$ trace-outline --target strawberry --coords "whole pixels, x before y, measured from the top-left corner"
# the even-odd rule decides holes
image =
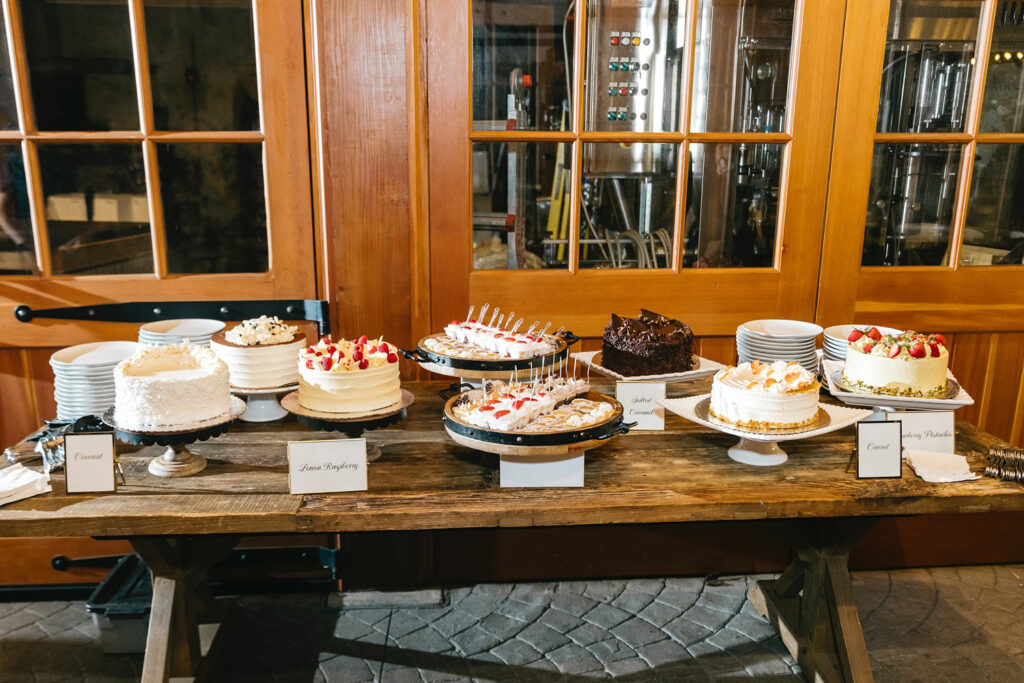
[[[453,325],[459,325],[460,323],[461,322],[457,320],[453,320],[448,324]]]
[[[306,347],[304,351],[307,355],[316,353],[315,349],[312,347]]]
[[[339,351],[338,352],[338,358],[341,359],[345,358],[345,354],[343,352]]]
[[[483,412],[492,411],[494,410],[493,406],[489,405],[485,405],[478,408],[476,412]]]
[[[868,343],[864,345],[863,350],[864,353],[870,353],[873,347],[873,345],[869,343]]]
[[[320,338],[319,343],[324,344],[330,344],[331,340],[330,335],[325,335]]]
[[[510,413],[510,411],[508,410],[499,410],[494,413],[494,417],[497,418],[501,417]]]
[[[515,342],[516,341],[514,337],[505,337],[505,341]]]
[[[398,361],[398,357],[397,355],[393,353],[389,353],[387,356],[387,362],[390,363],[397,363]]]
[[[378,348],[381,353],[389,353],[390,349],[389,345],[386,343],[381,343]]]
[[[373,346],[369,349],[369,353],[372,354],[377,353],[378,349],[378,347],[377,346]]]
[[[364,359],[360,361],[359,362],[359,367],[362,371],[363,370],[367,369],[369,364],[368,360]]]
[[[933,335],[936,342],[942,345],[942,346],[946,346],[946,341],[943,335],[938,333],[934,335]]]
[[[940,355],[939,345],[936,343],[930,343],[929,345],[932,357],[936,357]]]
[[[854,328],[851,332],[848,338],[848,342],[855,342],[864,336],[864,333],[858,329]]]
[[[880,332],[876,327],[872,327],[867,334],[867,336],[876,341],[880,340],[882,338],[882,334]]]
[[[364,335],[358,339],[356,343],[359,345],[365,345],[369,339]]]
[[[305,367],[310,370],[314,369],[314,363],[312,359],[308,359],[307,361],[306,359]]]
[[[521,399],[514,402],[513,406],[515,410],[521,409],[525,401]]]
[[[912,357],[917,358],[922,358],[926,356],[925,346],[920,342],[916,342],[909,348],[909,352]]]
[[[890,348],[888,353],[889,358],[894,358],[900,354],[901,346],[897,343],[893,343]]]
[[[333,361],[330,356],[322,356],[319,361],[321,366],[324,371],[329,371],[333,365]]]

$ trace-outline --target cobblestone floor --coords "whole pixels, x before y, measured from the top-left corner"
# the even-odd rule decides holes
[[[244,597],[215,681],[429,681],[496,680],[544,683],[615,677],[628,681],[799,680],[799,670],[767,623],[757,615],[745,597],[753,576],[697,578],[484,585],[449,590],[443,607],[387,609],[335,609],[322,596]],[[880,681],[1024,681],[1024,565],[860,572],[854,575],[855,593],[876,678]],[[81,602],[0,603],[0,681],[136,681],[141,667],[141,655],[103,655],[95,629]]]

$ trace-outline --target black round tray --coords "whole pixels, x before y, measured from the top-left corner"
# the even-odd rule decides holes
[[[399,422],[407,416],[407,411],[404,406],[398,412],[378,418],[370,418],[360,421],[335,421],[295,414],[299,422],[312,429],[320,431],[331,431],[340,432],[351,438],[356,438],[362,435],[365,431],[388,427]]]
[[[217,437],[227,432],[235,418],[234,416],[223,422],[193,430],[186,430],[162,432],[140,432],[130,431],[117,427],[113,416],[114,408],[109,408],[102,416],[104,423],[112,429],[116,438],[123,443],[150,446],[154,445],[169,446],[188,444]]]
[[[626,434],[636,423],[623,423],[623,407],[614,398],[592,391],[581,398],[612,403],[616,408],[612,416],[604,422],[582,429],[541,434],[497,431],[465,424],[454,417],[452,407],[464,397],[464,392],[450,398],[446,401],[443,412],[443,423],[449,431],[464,437],[487,443],[520,447],[569,445],[591,441],[603,441],[620,434]]]
[[[414,351],[399,349],[400,353],[407,359],[420,363],[428,363],[457,370],[492,372],[498,372],[519,370],[544,367],[548,367],[565,360],[568,356],[569,347],[581,339],[571,332],[565,331],[557,337],[559,342],[555,351],[549,354],[525,359],[511,360],[479,360],[458,358],[434,353],[423,348],[421,339]]]

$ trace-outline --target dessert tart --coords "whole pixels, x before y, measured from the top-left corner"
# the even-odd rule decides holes
[[[803,427],[816,422],[818,415],[819,384],[814,375],[795,362],[777,361],[769,365],[755,361],[725,368],[714,376],[710,397],[709,416],[725,424],[754,431],[766,431]]]
[[[211,338],[210,347],[228,366],[232,387],[243,390],[271,389],[294,384],[298,381],[298,371],[295,361],[296,355],[305,345],[305,337],[296,326],[286,324],[276,317],[261,316],[243,322],[229,330],[219,332]]]
[[[635,318],[627,318],[612,314],[610,322],[604,331],[602,346],[601,365],[611,371],[627,377],[670,374],[688,371],[694,367],[693,343],[694,337],[692,330],[685,323],[641,308],[641,315]]]
[[[399,405],[402,400],[397,349],[380,338],[370,340],[365,335],[355,340],[331,341],[330,336],[324,336],[314,345],[306,348],[298,354],[298,371],[299,377],[298,400],[300,405],[309,410],[327,413],[368,413]]]
[[[905,397],[946,398],[949,354],[944,337],[940,334],[927,335],[909,331],[896,335],[884,335],[876,328],[853,329],[849,337],[847,353],[842,377],[845,384],[855,391]]]
[[[114,414],[119,429],[144,432],[148,429],[162,429],[175,426],[186,426],[232,415],[232,402],[227,365],[207,347],[185,344],[176,344],[167,346],[144,347],[114,368],[115,397]]]

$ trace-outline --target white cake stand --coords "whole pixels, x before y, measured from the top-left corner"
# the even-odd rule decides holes
[[[739,437],[740,441],[728,450],[729,457],[737,462],[758,466],[773,466],[783,464],[789,457],[780,446],[778,442],[808,438],[832,432],[869,417],[873,411],[819,403],[818,419],[815,423],[802,428],[779,430],[768,433],[749,431],[719,422],[709,414],[710,393],[695,396],[660,400],[659,403],[669,410],[693,422],[721,432]]]
[[[286,417],[289,413],[281,404],[278,397],[297,389],[298,383],[294,383],[280,387],[265,389],[244,389],[232,386],[230,391],[237,396],[245,396],[247,409],[240,419],[243,421],[259,423],[275,421]]]

